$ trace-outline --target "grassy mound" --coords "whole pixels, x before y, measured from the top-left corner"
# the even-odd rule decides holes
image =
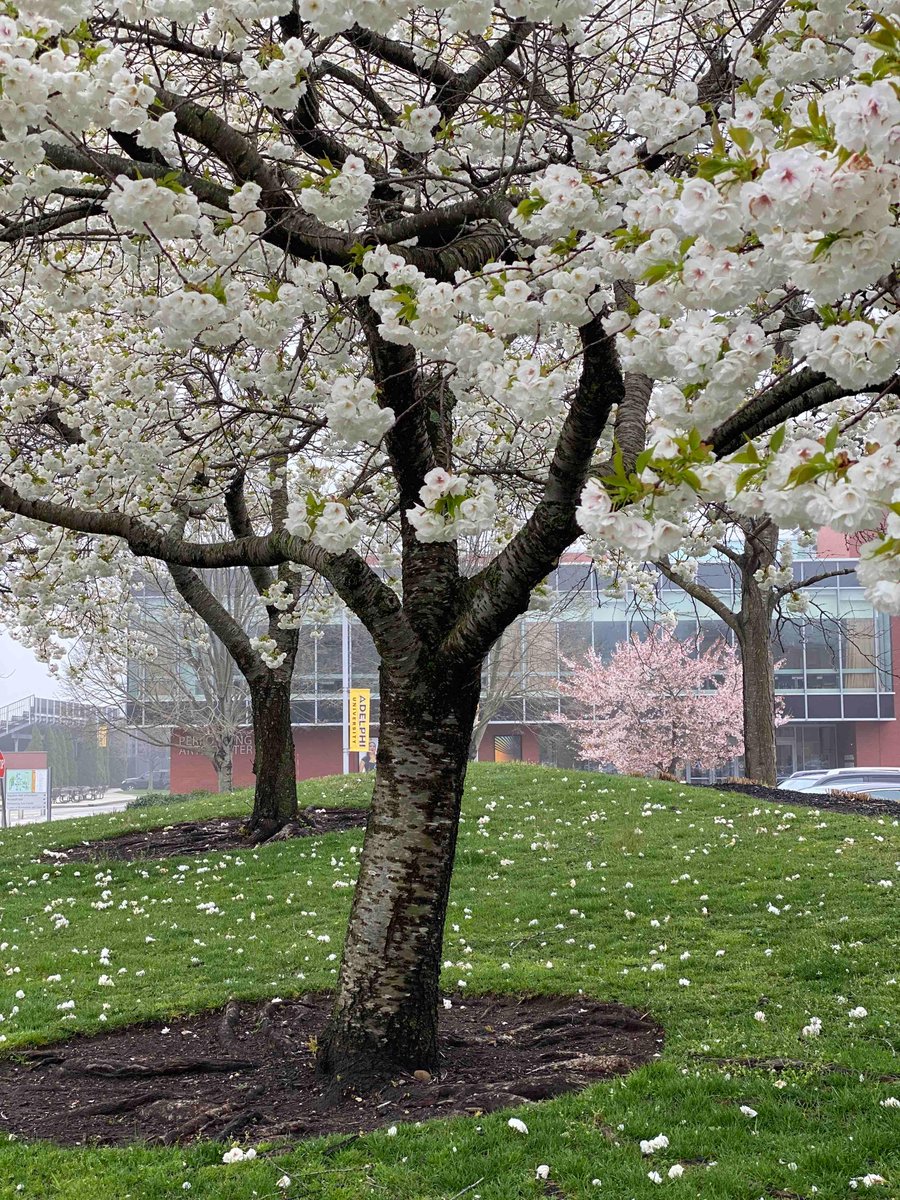
[[[519,766],[472,768],[445,944],[444,988],[455,1004],[481,991],[561,992],[618,1001],[648,1011],[667,1031],[664,1058],[628,1077],[519,1112],[528,1134],[507,1127],[508,1113],[371,1135],[335,1150],[336,1139],[296,1144],[289,1152],[223,1166],[221,1144],[170,1149],[72,1150],[7,1142],[0,1151],[0,1195],[72,1200],[248,1199],[279,1196],[342,1200],[373,1196],[394,1200],[516,1200],[527,1197],[644,1199],[661,1193],[726,1200],[900,1195],[900,1108],[881,1103],[900,1094],[900,832],[897,821],[754,803],[745,797],[665,783]],[[194,859],[113,864],[60,864],[49,854],[79,840],[160,824],[160,809],[151,809],[0,833],[0,1015],[0,1052],[149,1018],[165,1018],[238,999],[286,996],[333,985],[361,842],[361,830]],[[336,778],[302,785],[300,804],[360,804],[371,781]],[[247,811],[241,794],[179,804],[177,820]],[[639,1145],[660,1133],[670,1144],[647,1156]]]

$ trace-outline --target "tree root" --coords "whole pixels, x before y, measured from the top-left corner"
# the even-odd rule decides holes
[[[301,824],[298,820],[294,820],[284,825],[269,837],[266,841],[273,842],[289,840],[295,837],[302,836],[308,826],[307,824]]]
[[[299,812],[286,821],[281,821],[274,818],[266,818],[255,822],[251,819],[244,827],[244,833],[250,845],[260,845],[275,841],[283,841],[302,836],[308,833],[312,826],[312,822],[307,820],[305,816]]]
[[[218,1035],[219,1045],[232,1050],[238,1041],[236,1032],[240,1019],[240,1006],[236,1000],[232,999],[227,1002],[219,1024]]]
[[[164,1134],[157,1140],[164,1145],[174,1145],[190,1137],[202,1134],[213,1124],[225,1118],[229,1118],[221,1131],[217,1134],[208,1135],[211,1140],[223,1140],[260,1117],[260,1113],[247,1107],[265,1092],[265,1087],[261,1086],[252,1089],[237,1101],[210,1107],[196,1114]]]
[[[143,1078],[200,1073],[227,1073],[258,1068],[258,1063],[244,1059],[233,1058],[220,1060],[210,1059],[177,1059],[157,1064],[143,1063],[132,1063],[124,1064],[100,1061],[81,1064],[64,1063],[63,1070],[72,1074],[83,1074],[114,1078]]]
[[[227,1124],[214,1136],[213,1140],[225,1141],[234,1136],[247,1126],[259,1120],[262,1115],[259,1110],[249,1109],[240,1113]]]
[[[95,1115],[114,1115],[129,1112],[159,1100],[167,1099],[167,1094],[160,1091],[149,1091],[136,1096],[109,1102],[88,1105],[78,1109],[70,1110],[67,1115],[75,1119],[83,1119]]]
[[[65,1055],[56,1050],[24,1050],[15,1052],[13,1057],[33,1067],[48,1066],[65,1062]]]

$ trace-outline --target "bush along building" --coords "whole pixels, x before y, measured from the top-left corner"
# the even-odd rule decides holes
[[[898,620],[873,611],[856,579],[853,552],[843,537],[822,534],[815,555],[794,561],[796,580],[829,575],[807,589],[807,612],[773,622],[776,694],[782,698],[788,721],[777,730],[777,765],[779,777],[801,769],[850,765],[900,765],[900,724],[895,714],[895,680],[892,663],[892,636],[900,636]],[[551,579],[550,611],[528,613],[511,627],[497,644],[485,669],[483,698],[471,750],[482,761],[524,761],[572,767],[577,762],[568,738],[556,720],[571,702],[559,695],[558,683],[589,649],[604,657],[634,632],[640,636],[655,617],[627,586],[620,598],[611,599],[589,560],[572,554],[563,560]],[[367,689],[370,695],[371,736],[377,740],[379,707],[377,653],[365,629],[357,621],[339,617],[302,633],[295,672],[292,714],[298,778],[365,769],[374,756],[348,751],[345,715],[349,689]],[[196,735],[170,721],[170,786],[176,793],[215,787],[216,774]],[[724,623],[667,579],[659,577],[660,595],[681,638],[708,639],[731,636]],[[738,586],[728,560],[704,559],[697,578],[731,607]],[[246,786],[253,782],[253,741],[248,720],[234,741],[233,785]],[[165,725],[165,705],[138,704],[134,713],[151,713],[155,726]],[[741,773],[744,764],[737,760],[727,773]]]

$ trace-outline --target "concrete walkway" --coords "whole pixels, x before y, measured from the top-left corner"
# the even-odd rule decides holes
[[[135,794],[117,789],[109,789],[100,800],[75,803],[58,803],[52,806],[52,821],[99,815],[104,815],[123,811],[128,801],[135,799]],[[44,821],[20,820],[14,807],[8,812],[10,828],[28,824],[48,823]]]

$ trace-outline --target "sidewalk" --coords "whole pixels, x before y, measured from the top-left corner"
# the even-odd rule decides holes
[[[109,814],[123,811],[128,801],[135,799],[135,794],[117,789],[109,789],[100,800],[72,803],[58,803],[52,806],[52,821],[89,816]],[[11,809],[9,813],[9,827],[14,828],[24,825],[42,824],[47,822],[43,820],[18,820],[16,809]]]

